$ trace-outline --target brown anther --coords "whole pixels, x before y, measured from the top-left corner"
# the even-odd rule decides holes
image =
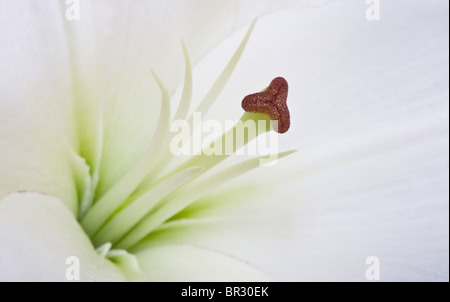
[[[279,133],[285,133],[290,128],[290,114],[286,103],[288,92],[288,84],[286,80],[280,76],[271,81],[270,85],[262,92],[251,94],[245,97],[242,102],[242,107],[246,112],[267,114],[271,120],[275,120],[278,121],[278,126],[273,129]]]

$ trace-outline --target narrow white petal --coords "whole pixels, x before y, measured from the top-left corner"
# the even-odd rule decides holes
[[[116,281],[125,280],[119,269],[108,260],[97,254],[90,241],[75,219],[73,213],[57,198],[37,193],[13,193],[0,200],[0,281],[69,281],[65,276],[76,276],[72,272],[72,264],[69,257],[77,257],[79,261],[79,276],[81,281]]]

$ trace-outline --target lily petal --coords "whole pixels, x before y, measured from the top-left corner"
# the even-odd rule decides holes
[[[377,256],[381,262],[381,281],[403,281],[448,280],[449,237],[448,232],[448,144],[448,2],[437,1],[429,5],[419,1],[395,1],[383,3],[380,22],[365,20],[366,5],[349,1],[333,2],[322,8],[280,12],[260,18],[246,53],[218,104],[223,103],[224,107],[212,109],[211,116],[226,119],[220,112],[230,113],[230,102],[236,102],[239,112],[239,101],[250,91],[255,91],[275,76],[283,75],[290,84],[289,102],[293,128],[279,139],[281,149],[293,148],[299,151],[286,161],[280,160],[277,166],[261,168],[246,179],[253,179],[239,186],[236,179],[234,195],[230,185],[223,193],[206,197],[186,210],[191,218],[223,217],[228,209],[230,222],[216,222],[163,230],[147,241],[148,246],[176,242],[218,249],[250,261],[278,280],[343,280],[365,281],[366,257]],[[241,32],[223,43],[202,61],[194,73],[210,74],[214,62],[228,53]],[[267,58],[278,58],[274,64],[267,62]],[[271,189],[261,185],[270,184]]]
[[[189,245],[170,245],[147,249],[137,253],[136,256],[147,278],[152,281],[199,282],[229,282],[231,281],[236,282],[259,281],[257,282],[272,281],[269,277],[257,269],[229,255],[219,253],[213,250],[198,247]]]
[[[0,158],[0,198],[11,192],[24,189],[45,192],[61,198],[74,212],[77,208],[77,193],[70,160],[66,154],[75,144],[75,135],[73,119],[73,94],[69,60],[64,31],[61,26],[61,18],[59,6],[39,5],[31,1],[3,1],[0,5],[0,70],[0,90],[2,94],[0,105],[0,148],[2,156]]]
[[[71,276],[71,266],[76,264],[68,262],[74,255],[79,261],[79,276],[81,281],[120,281],[125,279],[122,271],[103,256],[97,255],[90,241],[75,219],[71,211],[57,198],[37,193],[12,193],[0,201],[0,280],[5,281],[67,281],[66,273]]]

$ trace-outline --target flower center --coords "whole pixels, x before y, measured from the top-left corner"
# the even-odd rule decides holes
[[[170,103],[168,91],[156,73],[152,71],[155,79],[161,91],[161,111],[155,134],[146,151],[138,161],[108,190],[101,196],[93,197],[98,181],[98,170],[94,168],[80,202],[79,221],[95,246],[99,247],[99,253],[111,253],[110,249],[119,250],[130,250],[152,233],[162,227],[169,220],[196,200],[220,185],[242,174],[259,166],[261,157],[251,159],[223,170],[217,171],[207,178],[199,177],[237,151],[259,135],[272,129],[279,133],[287,132],[290,124],[289,113],[286,103],[288,88],[286,80],[280,77],[274,79],[263,92],[249,95],[242,100],[242,107],[246,111],[236,125],[212,143],[222,146],[231,145],[231,152],[220,155],[207,155],[206,149],[167,173],[162,173],[174,157],[170,150],[170,142],[174,135],[170,133]],[[205,115],[226,84],[239,60],[255,24],[255,20],[235,53],[207,95],[194,112],[199,112]],[[186,48],[183,43],[185,62],[185,78],[183,91],[180,103],[174,119],[186,119],[193,129],[193,116],[187,118],[192,96],[192,74],[190,61]],[[243,123],[255,122],[257,132],[246,131],[241,138],[231,134],[239,132]],[[277,159],[293,152],[292,151],[277,154]],[[273,122],[272,126],[262,123],[270,120]]]

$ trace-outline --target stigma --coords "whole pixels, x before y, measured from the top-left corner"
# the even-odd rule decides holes
[[[287,132],[290,126],[290,114],[287,106],[288,84],[284,78],[280,77],[275,77],[267,88],[260,92],[247,95],[242,101],[242,107],[246,112],[255,113],[260,113],[268,115],[271,121],[276,121],[277,125],[275,124],[273,128],[276,132],[281,133]]]

